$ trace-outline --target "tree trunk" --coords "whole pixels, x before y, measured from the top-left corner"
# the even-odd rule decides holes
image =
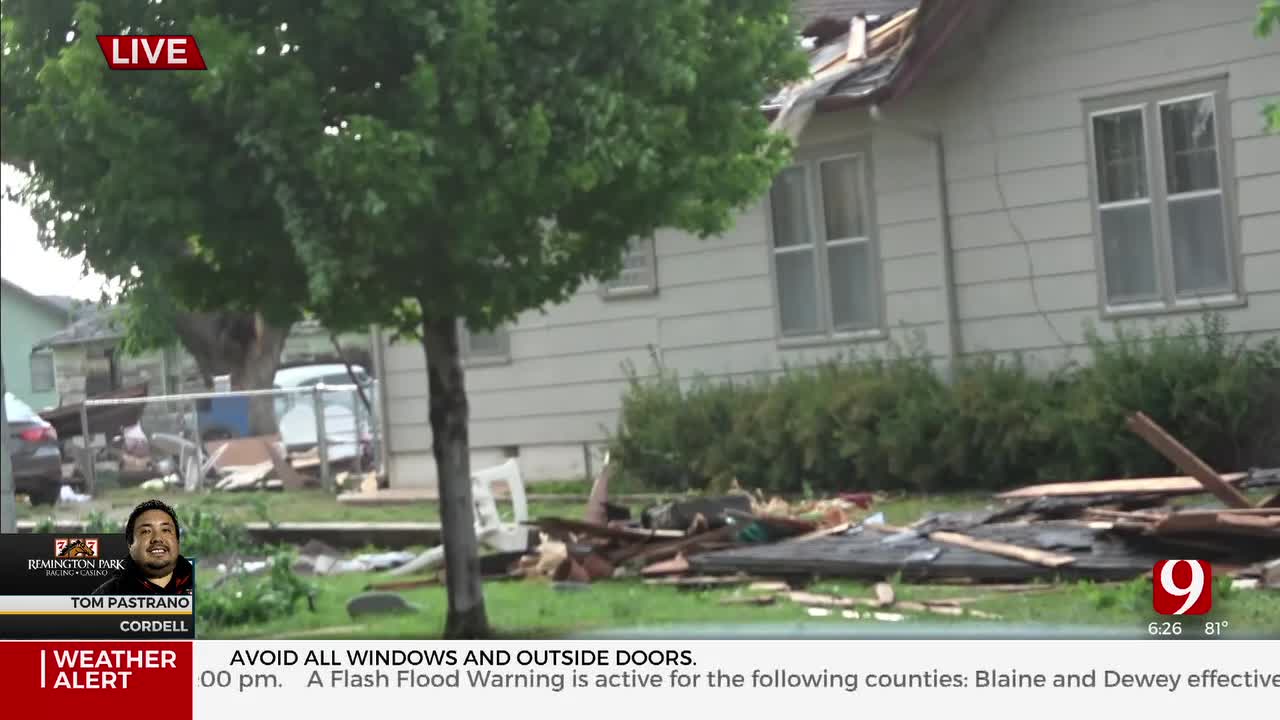
[[[230,375],[233,390],[271,389],[289,330],[271,327],[259,318],[257,322],[257,336],[255,341],[246,346],[239,365],[232,367]],[[275,413],[274,396],[256,396],[249,398],[249,431],[252,436],[273,435],[278,432],[278,419]]]
[[[480,578],[477,537],[474,525],[474,508],[469,463],[469,413],[455,321],[450,319],[423,319],[423,342],[427,363],[433,453],[437,468],[441,525],[444,547],[448,609],[444,634],[446,639],[475,639],[488,637],[490,633]]]
[[[182,345],[194,358],[208,386],[212,387],[212,377],[229,373],[233,390],[268,389],[272,386],[289,329],[270,325],[259,314],[226,312],[212,313],[198,313],[180,312],[175,320],[175,330]],[[249,402],[249,432],[253,435],[272,435],[279,431],[272,396],[252,397]]]

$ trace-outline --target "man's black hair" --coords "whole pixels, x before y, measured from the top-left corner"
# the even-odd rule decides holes
[[[151,499],[141,503],[131,512],[124,529],[124,533],[127,544],[131,545],[133,541],[133,533],[136,520],[142,514],[151,510],[161,510],[168,514],[173,522],[175,534],[180,534],[180,528],[176,514],[173,508],[158,499]]]

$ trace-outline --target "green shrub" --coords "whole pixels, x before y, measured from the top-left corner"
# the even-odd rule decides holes
[[[193,557],[243,556],[266,551],[252,542],[242,524],[225,521],[220,514],[194,506],[189,510],[177,509],[183,528],[181,547],[183,554]]]
[[[254,623],[260,623],[287,616],[295,612],[301,603],[305,602],[310,610],[314,610],[315,586],[292,571],[294,558],[291,552],[280,550],[269,556],[270,570],[262,576],[237,575],[213,588],[199,590],[196,605],[197,620],[203,630]]]
[[[1041,375],[1033,372],[1018,358],[975,357],[957,365],[949,381],[944,381],[920,343],[904,351],[892,345],[885,356],[854,357],[744,380],[714,382],[702,377],[687,383],[659,364],[651,377],[641,377],[631,367],[619,425],[610,442],[611,452],[629,481],[668,491],[724,490],[735,480],[744,487],[785,494],[863,489],[945,490],[996,489],[1036,482],[1170,473],[1174,468],[1123,425],[1126,415],[1143,410],[1213,465],[1225,470],[1280,463],[1280,349],[1274,341],[1254,347],[1229,339],[1224,322],[1212,316],[1175,334],[1159,330],[1146,337],[1122,332],[1111,343],[1089,334],[1091,362]]]
[[[1170,465],[1142,439],[1125,428],[1124,417],[1135,411],[1143,411],[1213,467],[1228,470],[1280,463],[1280,361],[1280,348],[1273,340],[1250,348],[1243,339],[1231,340],[1221,317],[1209,315],[1198,324],[1188,322],[1177,335],[1160,328],[1144,337],[1130,331],[1119,330],[1115,339],[1107,342],[1091,331],[1088,338],[1093,363],[1078,372],[1063,420],[1063,431],[1069,435],[1075,451],[1075,473],[1083,477],[1153,475],[1172,471]]]

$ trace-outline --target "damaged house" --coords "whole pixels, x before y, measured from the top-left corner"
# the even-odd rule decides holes
[[[1260,110],[1267,98],[1280,95],[1280,44],[1253,37],[1256,0],[1022,0],[795,0],[809,52],[812,78],[762,101],[761,111],[799,141],[795,162],[725,235],[704,241],[672,231],[636,241],[620,278],[584,288],[564,304],[529,313],[496,333],[464,337],[475,467],[517,456],[527,479],[573,476],[600,465],[596,449],[615,425],[626,384],[624,362],[645,374],[656,359],[682,376],[725,378],[815,364],[853,350],[882,350],[890,340],[906,344],[918,337],[940,365],[977,352],[1018,352],[1047,369],[1083,357],[1088,324],[1105,337],[1120,326],[1177,325],[1206,308],[1222,312],[1232,332],[1274,337],[1280,329],[1280,136],[1265,136]],[[375,341],[394,487],[434,483],[423,353],[419,344]]]

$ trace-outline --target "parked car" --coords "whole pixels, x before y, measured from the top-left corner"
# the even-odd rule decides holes
[[[372,455],[372,417],[355,392],[329,393],[324,396],[325,434],[329,441],[329,458],[335,460],[353,457],[358,453],[369,459]],[[296,393],[277,395],[274,400],[275,413],[283,442],[290,451],[305,451],[317,445],[315,403],[310,393]],[[248,399],[240,395],[201,400],[197,404],[201,438],[206,442],[247,436],[249,432]],[[322,383],[331,386],[349,386],[353,384],[344,363],[331,363],[296,366],[279,370],[274,378],[273,388],[302,390]],[[363,367],[356,365],[351,368],[371,403],[375,402],[372,379]],[[215,380],[215,392],[227,392],[230,388],[229,378],[220,377]]]
[[[62,456],[57,434],[52,425],[43,419],[30,407],[7,391],[4,397],[16,493],[26,493],[34,504],[54,504],[59,497],[63,483]]]

